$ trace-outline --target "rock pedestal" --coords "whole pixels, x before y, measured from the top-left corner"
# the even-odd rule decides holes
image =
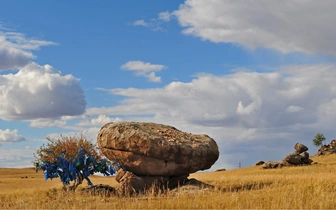
[[[182,185],[188,182],[187,176],[172,177],[154,176],[138,176],[133,173],[128,171],[124,171],[123,169],[119,169],[119,170],[116,175],[116,181],[120,184],[116,190],[120,193],[118,194],[130,195],[139,193],[154,192],[158,192],[159,190],[170,189],[176,188],[177,186]]]

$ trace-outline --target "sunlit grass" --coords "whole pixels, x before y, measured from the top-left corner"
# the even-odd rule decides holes
[[[74,192],[63,192],[61,183],[58,178],[53,180],[44,181],[42,171],[36,174],[33,168],[19,169],[0,169],[0,209],[7,209],[101,209],[224,209],[330,209],[336,207],[336,181],[335,177],[336,169],[336,154],[322,157],[312,157],[313,161],[320,162],[316,165],[263,170],[260,166],[247,167],[239,169],[217,172],[202,172],[191,174],[189,178],[195,178],[200,181],[217,186],[215,190],[185,190],[178,193],[167,192],[157,195],[150,193],[133,197],[113,196],[93,196],[89,194],[81,194],[80,189],[87,186],[85,182]],[[113,177],[102,177],[92,176],[91,180],[95,184],[107,184],[113,187],[118,185]]]

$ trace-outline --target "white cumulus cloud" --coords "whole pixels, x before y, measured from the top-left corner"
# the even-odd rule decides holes
[[[188,0],[180,5],[179,9],[171,13],[176,16],[180,24],[184,28],[183,33],[187,35],[192,35],[213,42],[235,43],[250,49],[255,49],[260,47],[271,48],[286,53],[297,51],[307,53],[323,53],[336,55],[336,43],[334,40],[336,32],[336,27],[334,27],[336,1],[330,0],[326,0],[322,2],[313,0],[290,0],[286,1],[280,0],[268,0],[248,1],[238,0],[234,1],[230,0]],[[160,15],[163,17],[168,17],[168,15]]]
[[[121,68],[121,69],[135,72],[135,75],[138,76],[142,76],[146,77],[149,81],[154,82],[161,82],[161,78],[157,76],[156,76],[155,72],[161,71],[162,69],[166,68],[166,66],[158,64],[152,64],[148,62],[146,63],[142,61],[128,61],[128,62],[122,65]]]
[[[35,63],[31,63],[21,68],[16,74],[10,74],[0,75],[0,98],[1,102],[0,107],[0,118],[7,120],[27,120],[39,118],[53,118],[55,117],[79,115],[85,111],[86,103],[85,97],[82,89],[79,83],[79,80],[71,75],[62,75],[51,66],[47,65],[41,66]]]
[[[4,130],[0,129],[0,142],[16,142],[25,141],[26,139],[26,138],[18,134],[18,130],[16,129],[13,130],[7,129]]]
[[[136,26],[141,26],[148,27],[150,24],[146,22],[142,19],[141,20],[137,20],[133,22],[133,25]]]
[[[158,18],[161,20],[165,21],[166,22],[170,21],[170,20],[172,16],[172,14],[167,11],[163,12],[161,12],[158,14]]]
[[[34,50],[38,50],[40,47],[50,45],[55,45],[56,43],[48,41],[42,40],[32,39],[26,38],[23,34],[14,32],[6,31],[0,27],[0,70],[13,69],[25,66],[27,64],[35,57],[31,51]]]
[[[30,120],[30,127],[40,128],[49,127],[65,127],[66,125],[66,121],[61,120],[47,119],[33,119],[35,120]]]
[[[86,119],[81,121],[78,124],[77,122],[77,126],[102,126],[106,124],[111,122],[115,122],[122,121],[122,119],[120,118],[111,118],[105,115],[98,115],[97,118]]]

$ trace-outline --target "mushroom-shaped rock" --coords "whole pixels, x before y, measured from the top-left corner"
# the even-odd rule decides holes
[[[106,124],[102,127],[98,135],[97,139],[99,147],[104,155],[111,160],[119,159],[124,167],[129,171],[137,175],[166,176],[175,176],[186,175],[201,170],[209,169],[217,160],[219,156],[218,146],[214,140],[205,134],[194,134],[183,132],[173,127],[167,125],[142,122],[114,122]]]

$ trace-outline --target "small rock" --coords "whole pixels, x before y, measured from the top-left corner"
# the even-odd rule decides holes
[[[261,165],[265,163],[265,162],[261,160],[255,163],[256,167],[257,165]]]
[[[81,192],[84,193],[90,193],[92,195],[109,196],[117,194],[116,193],[116,189],[108,185],[107,185],[99,184],[101,185],[97,185],[86,188],[81,189]]]
[[[308,151],[308,149],[305,145],[298,143],[296,143],[294,147],[295,150],[300,153]]]
[[[276,168],[279,166],[279,162],[272,161],[268,161],[266,162],[261,166],[265,169],[269,169]]]

